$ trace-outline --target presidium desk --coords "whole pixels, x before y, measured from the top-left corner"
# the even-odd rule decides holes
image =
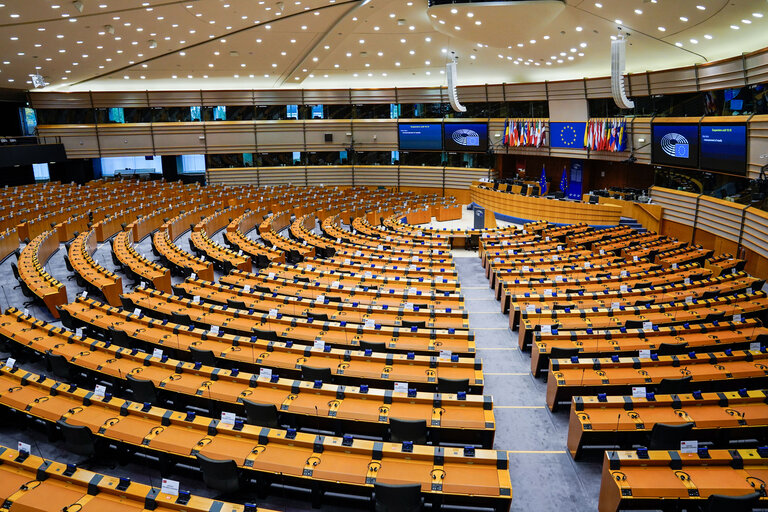
[[[528,221],[541,220],[562,224],[569,224],[584,223],[595,226],[613,226],[619,224],[622,209],[619,205],[603,204],[591,204],[582,202],[566,201],[527,196],[515,193],[498,191],[488,188],[489,184],[476,182],[471,185],[470,189],[472,202],[492,212]]]

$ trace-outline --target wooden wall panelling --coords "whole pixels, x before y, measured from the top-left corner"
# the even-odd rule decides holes
[[[583,100],[586,98],[585,93],[585,85],[583,80],[573,80],[567,81],[547,82],[548,96],[549,101],[570,100]]]
[[[101,152],[101,156],[153,155],[153,148],[152,131],[149,123],[139,123],[135,124],[117,124],[99,125],[98,133]]]
[[[661,71],[649,72],[648,77],[650,84],[652,94],[674,94],[684,92],[696,91],[696,81],[695,70],[693,66]]]
[[[756,115],[752,117],[748,127],[749,142],[748,149],[748,161],[747,172],[749,178],[756,179],[759,177],[760,169],[764,166],[768,164],[768,115]]]
[[[713,249],[716,254],[727,252],[732,254],[737,251],[742,220],[743,210],[746,206],[702,195],[699,199],[699,211],[696,224],[695,241],[705,247]]]
[[[303,102],[305,105],[326,104],[339,104],[350,105],[350,93],[349,89],[305,89],[303,92]]]
[[[768,259],[768,212],[749,207],[745,212],[744,227],[742,235],[742,245],[756,254],[764,258]]]
[[[751,85],[756,84],[764,83],[768,82],[768,51],[760,50],[744,56],[747,78],[747,83]]]
[[[399,183],[401,187],[429,187],[442,189],[443,185],[443,167],[400,166],[400,181]]]
[[[651,160],[651,118],[634,118],[627,124],[629,131],[628,137],[631,137],[634,146],[634,155],[637,159],[638,163],[650,164]]]
[[[255,105],[277,105],[298,104],[302,104],[302,91],[297,89],[269,89],[265,90],[258,90],[254,91],[254,101]]]
[[[351,140],[346,134],[351,132],[352,128],[350,120],[308,120],[304,121],[305,137],[305,147],[306,151],[341,151],[348,147]],[[324,138],[327,133],[332,135],[333,141],[329,143],[325,142]]]
[[[290,184],[296,186],[307,186],[305,167],[262,167],[258,169],[258,177],[260,186],[273,185]]]
[[[444,171],[444,184],[445,188],[462,189],[468,188],[473,182],[484,178],[488,178],[489,174],[487,170],[472,168],[466,168],[446,167]]]
[[[208,153],[253,153],[257,151],[256,142],[254,135],[254,121],[225,121],[223,122],[208,122],[204,123],[204,134],[206,138],[205,143]],[[156,135],[156,146],[158,142]]]
[[[353,89],[349,90],[350,104],[390,104],[397,103],[396,98],[395,89]]]
[[[438,103],[447,101],[447,93],[444,87],[409,87],[405,88],[397,88],[397,95],[398,103]]]
[[[354,175],[354,184],[357,186],[379,186],[396,187],[399,185],[398,180],[398,166],[355,166],[353,171]]]
[[[28,95],[31,108],[40,109],[82,108],[91,108],[91,100],[88,92],[38,92],[30,91]]]
[[[649,78],[647,72],[641,72],[643,73],[628,74],[626,83],[627,89],[627,95],[631,97],[634,96],[648,96],[651,94],[649,86]]]
[[[256,133],[258,148],[258,152],[283,152],[304,151],[304,144],[303,121],[297,120],[283,120],[281,121],[258,121],[256,125]]]
[[[93,108],[110,108],[114,107],[135,108],[145,108],[150,106],[147,100],[147,95],[146,91],[102,91],[97,93],[93,93]]]
[[[319,185],[330,186],[336,185],[343,186],[351,186],[353,182],[353,170],[351,166],[307,166],[307,184],[310,186],[321,186]]]
[[[192,90],[180,90],[176,91],[148,91],[146,94],[148,98],[149,105],[152,107],[187,107],[199,105],[201,100],[201,95],[200,91]],[[101,93],[93,92],[94,96],[98,95]]]
[[[370,120],[353,120],[351,126],[351,131],[353,134],[356,150],[361,151],[393,151],[398,149],[397,120],[389,119],[372,119]],[[351,137],[343,137],[347,144],[351,141]]]
[[[526,83],[504,84],[504,95],[507,102],[526,101],[547,101],[547,85],[541,81],[536,83]]]
[[[99,157],[99,142],[97,138],[95,125],[37,125],[38,135],[42,143],[54,143],[59,139],[64,146],[68,158],[78,158]]]
[[[253,105],[253,91],[249,90],[236,90],[214,91],[209,91],[203,90],[201,94],[202,96],[202,106],[242,106]],[[200,101],[199,94],[198,96],[198,104]]]
[[[207,140],[206,130],[203,123],[199,122],[195,123],[154,123],[151,125],[155,148],[155,154],[164,155],[197,154],[206,153],[206,147]],[[105,143],[102,141],[102,152],[105,152]]]
[[[487,101],[492,102],[500,102],[504,101],[504,84],[488,84],[485,86],[487,94]],[[461,86],[459,90],[461,93]]]
[[[591,78],[585,79],[586,92],[587,98],[612,98],[611,81],[610,77],[601,77],[599,78]]]
[[[745,75],[743,65],[744,62],[741,56],[735,58],[703,64],[698,66],[698,77],[700,89],[707,90],[744,87],[745,83]]]
[[[465,86],[457,89],[457,91],[460,103],[481,102],[486,102],[486,85],[474,85],[472,86]]]
[[[206,183],[209,185],[258,185],[258,170],[255,168],[224,168],[220,169],[206,169]]]

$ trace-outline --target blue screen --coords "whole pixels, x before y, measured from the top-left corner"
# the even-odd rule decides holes
[[[480,152],[486,151],[488,147],[488,125],[485,123],[446,123],[444,126],[444,146],[447,151]]]
[[[694,124],[667,125],[663,124],[652,124],[652,163],[657,164],[684,167],[698,167],[699,145],[699,136],[698,125]]]
[[[703,124],[701,128],[701,139],[700,150],[701,154],[700,165],[702,169],[741,174],[745,173],[747,148],[746,133],[746,125],[733,124],[717,125]]]
[[[430,123],[410,124],[402,123],[398,125],[399,137],[399,150],[442,150],[442,125],[438,123]]]

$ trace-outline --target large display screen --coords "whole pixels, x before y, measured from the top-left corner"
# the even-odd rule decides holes
[[[445,123],[444,128],[444,146],[446,151],[477,152],[485,152],[488,148],[488,127],[487,123]]]
[[[698,168],[699,144],[699,127],[695,124],[652,124],[652,164]]]
[[[442,125],[439,123],[398,123],[399,150],[442,150]]]
[[[742,124],[703,124],[701,128],[700,149],[700,165],[701,169],[739,174],[746,173],[747,148],[746,125]]]

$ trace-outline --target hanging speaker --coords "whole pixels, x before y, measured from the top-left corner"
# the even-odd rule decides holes
[[[629,109],[634,108],[634,102],[628,99],[626,95],[624,80],[625,61],[626,41],[623,35],[619,35],[617,39],[611,42],[611,86],[613,99],[618,107],[624,109]]]
[[[466,112],[466,107],[459,103],[457,91],[457,70],[455,58],[452,54],[451,61],[446,64],[446,72],[448,85],[447,89],[448,89],[449,102],[454,111],[459,112]]]

